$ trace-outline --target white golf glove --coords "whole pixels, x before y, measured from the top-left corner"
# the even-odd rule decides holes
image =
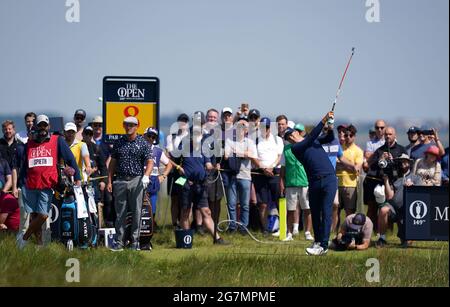
[[[144,189],[146,189],[150,182],[150,180],[149,176],[144,175],[142,178],[141,182],[142,182]]]

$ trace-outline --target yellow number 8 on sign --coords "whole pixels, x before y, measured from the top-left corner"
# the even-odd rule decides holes
[[[139,122],[138,133],[143,134],[146,128],[150,126],[157,126],[157,103],[133,103],[107,102],[106,105],[106,129],[105,134],[124,134],[123,121],[126,117],[131,116],[136,117]]]

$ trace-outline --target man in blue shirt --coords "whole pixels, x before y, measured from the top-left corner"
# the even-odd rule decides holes
[[[307,255],[323,255],[327,253],[328,249],[328,244],[331,226],[332,204],[337,188],[337,182],[334,168],[329,159],[327,154],[321,145],[332,141],[334,137],[334,133],[328,133],[325,138],[320,138],[319,143],[317,140],[323,128],[329,119],[334,117],[334,112],[329,112],[304,140],[292,146],[292,151],[296,157],[304,167],[308,176],[309,186],[309,193],[315,241],[311,247],[306,249]]]
[[[203,224],[213,237],[215,244],[226,244],[226,242],[220,237],[218,233],[214,231],[214,224],[208,202],[207,177],[207,171],[214,169],[210,159],[203,150],[203,139],[201,125],[193,125],[189,135],[182,140],[179,146],[184,146],[181,157],[181,165],[177,165],[176,168],[182,177],[177,182],[182,185],[181,194],[181,209],[180,225],[184,230],[190,230],[190,217],[193,206],[201,212]]]

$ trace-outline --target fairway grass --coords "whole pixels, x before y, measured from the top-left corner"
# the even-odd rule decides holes
[[[231,244],[227,246],[213,245],[211,236],[195,236],[193,248],[189,250],[176,249],[174,234],[169,227],[155,234],[153,241],[154,247],[152,251],[126,251],[114,253],[103,247],[89,250],[75,250],[69,253],[61,244],[53,243],[43,249],[30,244],[22,251],[16,250],[14,237],[0,234],[0,286],[160,286],[167,287],[190,286],[265,286],[284,287],[317,286],[449,286],[449,257],[448,242],[415,242],[412,248],[400,249],[398,239],[393,236],[389,237],[390,245],[382,250],[371,247],[368,251],[338,252],[330,251],[327,256],[313,257],[305,255],[305,248],[311,244],[303,239],[302,233],[293,242],[281,243],[275,238],[256,235],[260,239],[274,244],[261,244],[239,234],[223,235]],[[80,283],[66,283],[66,261],[70,258],[77,258],[80,264]],[[371,283],[366,280],[366,273],[372,266],[366,266],[367,261],[372,258],[378,259],[380,267],[380,281]]]

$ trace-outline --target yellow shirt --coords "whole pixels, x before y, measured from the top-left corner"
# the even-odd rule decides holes
[[[346,170],[337,170],[338,182],[338,187],[357,187],[358,180],[357,173]],[[363,160],[363,151],[355,144],[353,144],[348,147],[343,146],[343,157],[344,157],[355,165],[362,164]]]
[[[78,166],[82,181],[84,180],[83,171],[83,165],[82,148],[83,144],[84,143],[75,141],[71,146],[70,144],[70,149],[72,152],[74,156],[76,162]]]

